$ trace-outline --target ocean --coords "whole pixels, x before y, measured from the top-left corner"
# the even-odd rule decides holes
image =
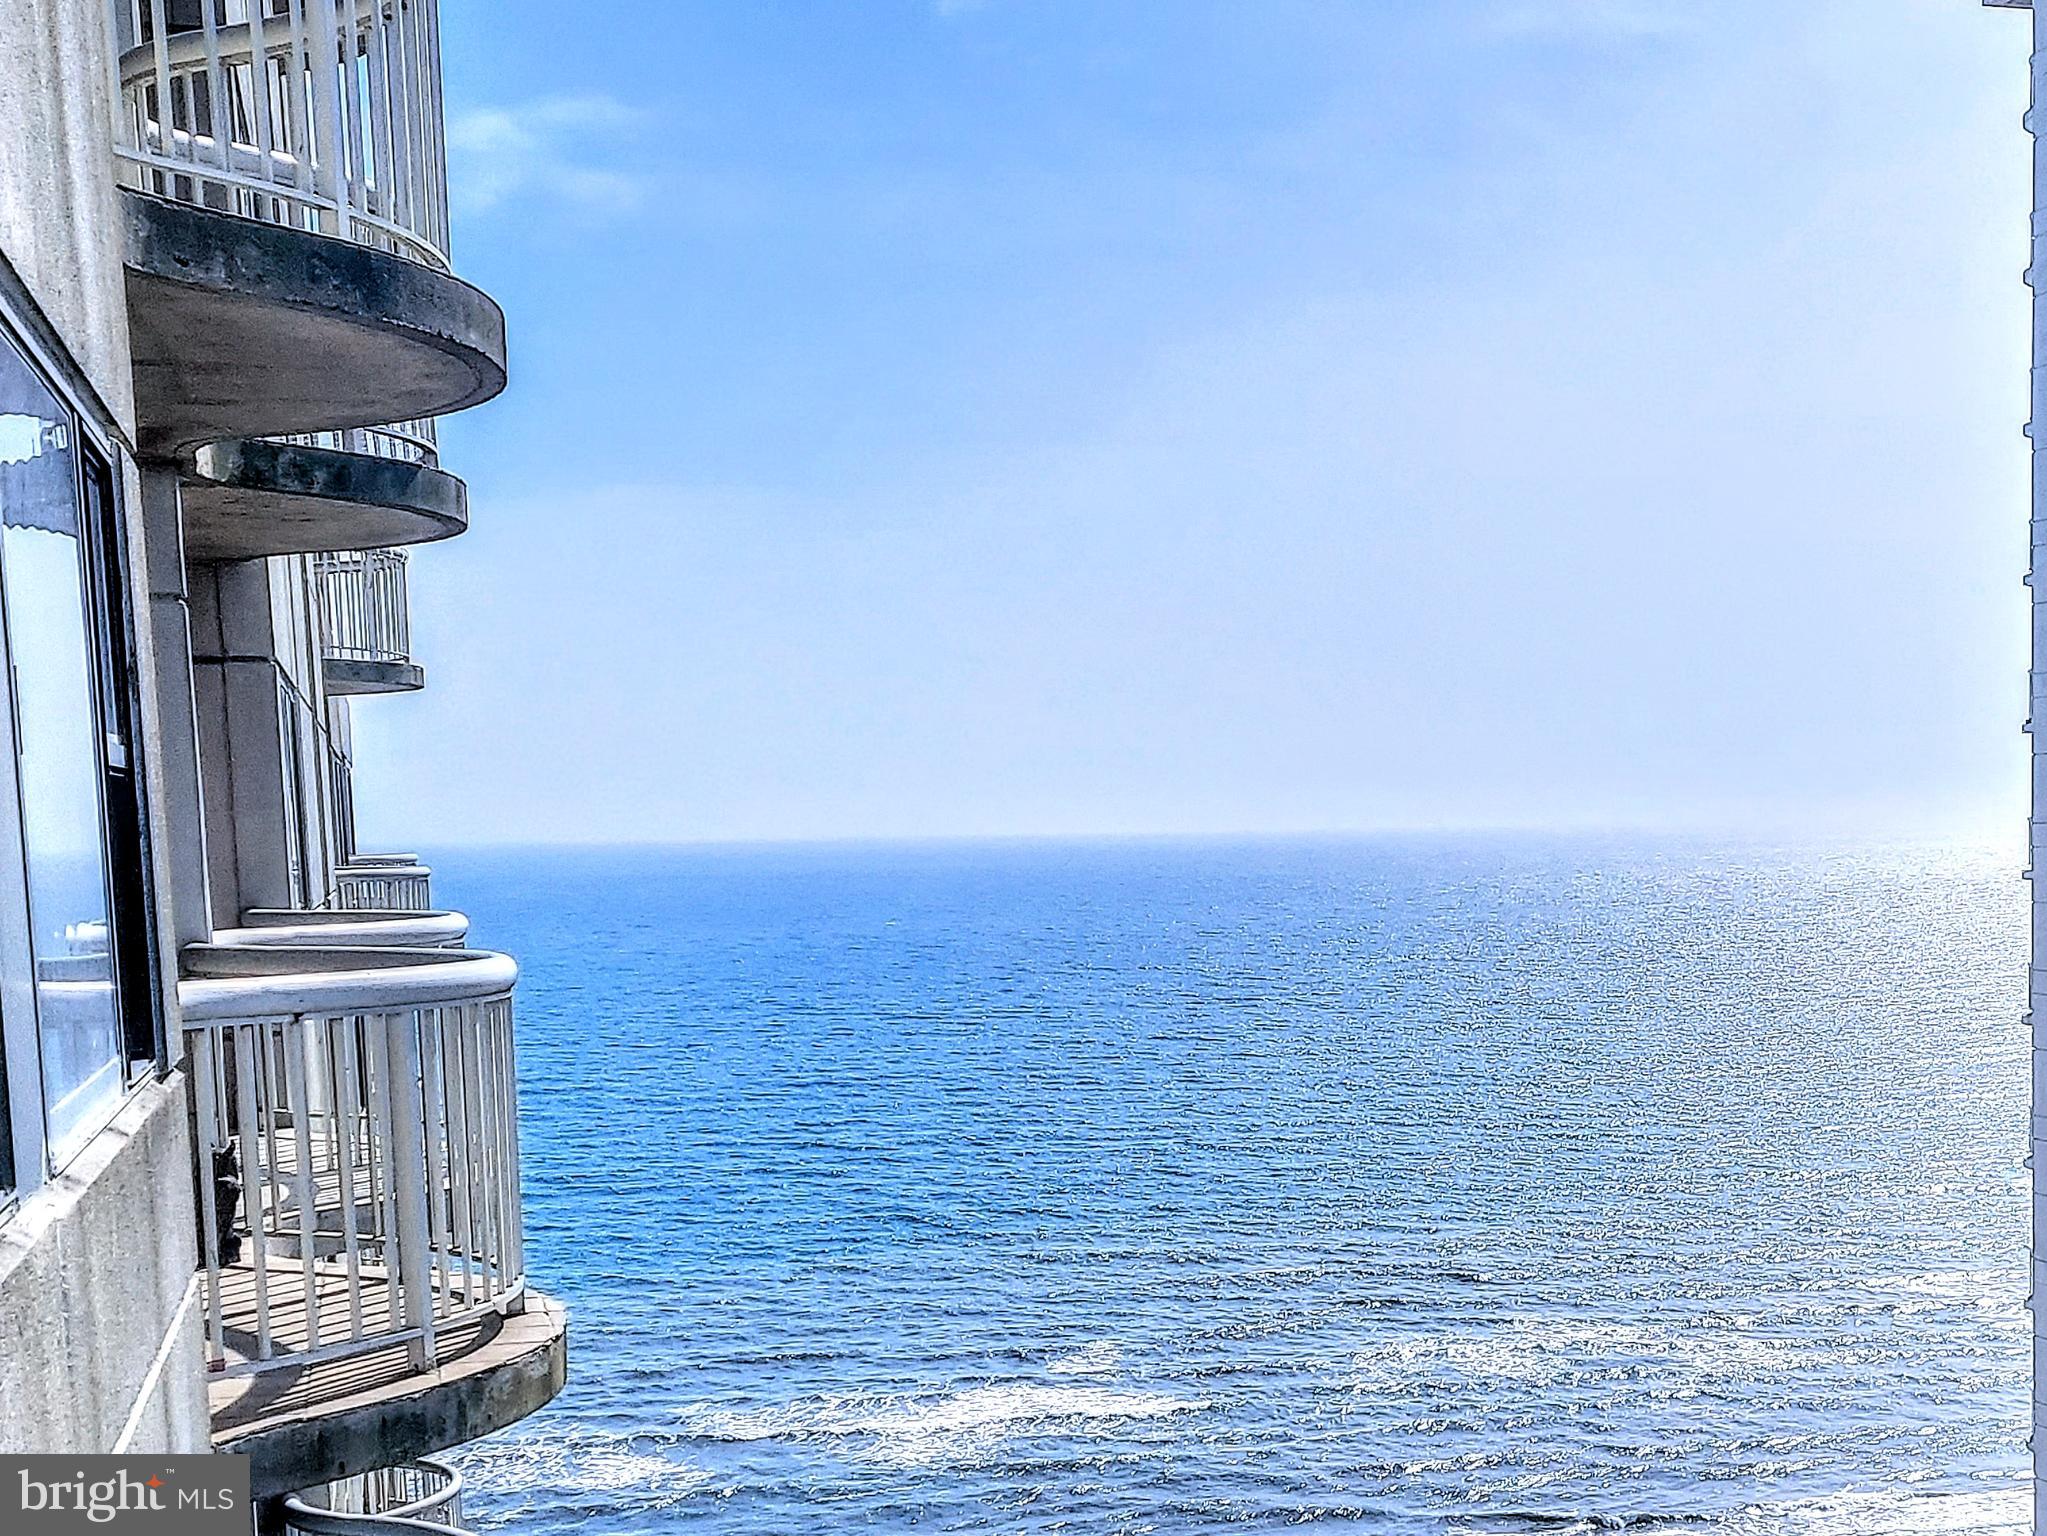
[[[2010,850],[1420,837],[1366,840],[971,844],[435,853],[436,897],[471,914],[476,942],[516,954],[529,1271],[571,1310],[571,1383],[548,1410],[460,1455],[472,1524],[510,1533],[1229,1532],[1299,1526],[1411,1536],[1628,1531],[1885,1536],[2021,1532],[2027,1519],[2025,888]]]

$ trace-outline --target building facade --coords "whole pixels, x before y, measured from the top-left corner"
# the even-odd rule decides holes
[[[2047,101],[2047,9],[2029,17],[2031,36],[2030,97],[2024,125],[2034,139],[2032,249],[2025,280],[2034,294],[2033,357],[2028,436],[2032,452],[2032,485],[2030,586],[2033,618],[2029,717],[2026,726],[2031,746],[2031,808],[2029,831],[2031,933],[2027,1020],[2034,1033],[2029,1166],[2034,1170],[2032,1265],[2030,1284],[2033,1349],[2032,1449],[2035,1487],[2034,1530],[2047,1530],[2037,1492],[2047,1453],[2047,1319],[2041,1303],[2047,1277],[2047,1190],[2040,1186],[2039,1171],[2047,1166],[2047,1048],[2040,1043],[2040,1021],[2047,1018],[2047,847],[2047,462],[2043,462],[2047,417],[2047,124],[2039,116]],[[1982,0],[1987,7],[2031,12],[2031,0]]]
[[[406,545],[460,534],[469,518],[463,483],[439,465],[434,419],[491,398],[506,382],[503,315],[450,269],[436,0],[0,0],[0,526],[0,1307],[0,1452],[246,1452],[263,1530],[375,1532],[389,1518],[459,1525],[459,1483],[432,1455],[529,1414],[561,1388],[567,1353],[562,1309],[526,1286],[521,1239],[512,960],[476,948],[418,860],[356,846],[350,712],[425,683],[408,637]]]

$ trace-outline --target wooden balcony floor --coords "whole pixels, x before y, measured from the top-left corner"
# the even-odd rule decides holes
[[[437,1327],[434,1370],[415,1371],[405,1342],[337,1358],[284,1366],[248,1375],[214,1375],[208,1388],[215,1442],[236,1439],[271,1424],[309,1415],[334,1402],[392,1395],[471,1368],[486,1369],[491,1346],[515,1319],[491,1315]],[[265,1273],[272,1348],[305,1350],[312,1330],[301,1267],[296,1260],[271,1257]],[[255,1353],[259,1333],[255,1267],[247,1258],[223,1271],[222,1312],[230,1364],[240,1364]],[[321,1343],[332,1346],[354,1333],[346,1273],[319,1265],[314,1274]],[[360,1289],[363,1332],[376,1333],[394,1328],[395,1289],[381,1276],[364,1274]]]

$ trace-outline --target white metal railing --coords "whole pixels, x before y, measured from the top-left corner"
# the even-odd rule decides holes
[[[458,1471],[440,1462],[424,1458],[419,1461],[365,1472],[285,1500],[285,1530],[298,1536],[406,1536],[423,1531],[464,1533],[462,1518],[462,1479]]]
[[[432,417],[378,426],[280,435],[277,441],[365,454],[433,467],[438,465],[437,427]]]
[[[431,911],[431,869],[419,864],[400,865],[379,863],[361,855],[334,872],[335,891],[331,906],[340,910]]]
[[[460,912],[422,909],[356,908],[348,909],[252,909],[245,911],[239,927],[216,931],[214,944],[305,947],[440,948],[460,947],[468,934],[468,918]]]
[[[524,1291],[512,995],[518,969],[508,957],[479,951],[200,946],[187,948],[180,993],[198,1129],[207,1363],[214,1373],[249,1374],[404,1345],[415,1370],[432,1365],[438,1333],[466,1318],[521,1309]]]
[[[225,212],[340,237],[445,269],[447,246],[445,143],[436,0],[112,0],[118,50],[115,153],[121,182],[142,191]]]
[[[355,661],[402,663],[410,661],[409,605],[406,552],[400,548],[315,554],[312,558],[319,607],[323,655],[328,658]]]

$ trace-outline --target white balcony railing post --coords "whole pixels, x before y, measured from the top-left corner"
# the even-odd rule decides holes
[[[404,1328],[415,1335],[407,1346],[414,1369],[424,1370],[435,1362],[434,1311],[430,1280],[432,1247],[428,1227],[428,1193],[424,1152],[425,1129],[421,1110],[422,1072],[419,1034],[420,1014],[397,1015],[384,1033],[388,1057],[388,1088],[395,1160],[393,1171],[397,1224],[394,1236],[397,1242]]]

